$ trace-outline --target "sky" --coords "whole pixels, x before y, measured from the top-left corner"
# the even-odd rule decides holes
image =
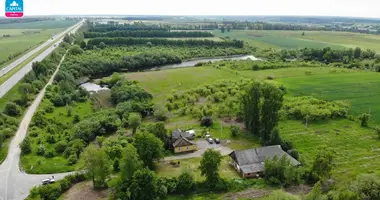
[[[83,14],[87,15],[96,14],[138,15],[271,15],[332,16],[342,16],[363,17],[380,18],[380,0],[133,0],[126,0],[28,0],[24,0],[24,16],[37,15],[76,15]],[[4,12],[5,0],[1,0],[4,2],[0,4],[0,12]]]

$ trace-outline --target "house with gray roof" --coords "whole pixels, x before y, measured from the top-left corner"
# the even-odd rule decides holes
[[[264,172],[264,163],[266,159],[270,159],[275,156],[280,157],[285,156],[289,159],[290,163],[296,166],[298,166],[302,164],[287,153],[287,152],[283,151],[280,145],[272,145],[274,146],[269,146],[252,149],[242,150],[238,151],[234,151],[229,154],[233,162],[234,167],[240,175],[244,178],[253,177],[257,177]]]

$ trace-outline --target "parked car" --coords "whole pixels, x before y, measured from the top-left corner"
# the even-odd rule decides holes
[[[213,144],[214,142],[215,141],[211,138],[209,138],[206,140],[210,143],[208,144]]]
[[[220,140],[217,138],[214,140],[216,144],[220,144]]]
[[[42,180],[42,184],[45,185],[50,184],[55,182],[54,176],[51,177],[53,178],[50,178]]]
[[[207,134],[205,136],[206,140],[207,139],[211,137],[211,135]]]

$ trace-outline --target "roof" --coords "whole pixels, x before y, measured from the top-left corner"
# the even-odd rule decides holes
[[[189,146],[194,145],[194,143],[183,137],[180,137],[180,138],[176,140],[173,144],[173,147],[178,147]]]
[[[177,130],[173,131],[171,135],[172,139],[179,139],[181,137],[188,138],[192,138],[193,136],[191,133],[187,132],[183,132],[179,129],[175,129]]]
[[[264,162],[266,159],[270,159],[274,157],[274,156],[281,157],[285,155],[289,160],[291,164],[295,165],[296,166],[300,165],[302,163],[299,162],[284,151],[282,149],[280,145],[274,145],[272,146],[268,146],[254,149],[250,149],[238,151],[233,151],[230,155],[231,158],[240,166],[241,170],[245,173],[250,173],[255,172],[264,171]]]

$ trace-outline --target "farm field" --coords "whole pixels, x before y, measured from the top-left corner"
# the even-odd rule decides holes
[[[339,181],[350,180],[360,173],[380,172],[380,168],[376,167],[380,164],[380,157],[377,156],[377,152],[380,147],[380,142],[371,129],[367,129],[361,128],[359,122],[355,122],[347,120],[332,120],[311,124],[306,128],[301,121],[296,121],[286,120],[279,123],[282,137],[286,140],[292,141],[296,149],[300,151],[301,159],[309,164],[319,149],[326,145],[334,149],[337,167],[334,168],[333,176]],[[321,99],[334,100],[342,100],[349,99],[352,103],[352,110],[351,114],[354,114],[367,111],[366,105],[372,105],[371,110],[375,123],[380,120],[379,112],[380,108],[376,106],[378,95],[380,91],[374,85],[378,83],[378,79],[379,74],[372,72],[358,72],[353,70],[343,69],[319,68],[289,68],[284,69],[238,72],[248,77],[261,79],[267,76],[275,74],[276,80],[271,82],[285,85],[290,95],[311,95]],[[181,91],[212,82],[218,79],[236,79],[243,75],[237,75],[233,73],[208,67],[177,69],[162,71],[134,73],[127,74],[128,79],[138,80],[143,87],[151,92],[161,102],[173,89]],[[183,124],[187,120],[181,119],[172,119],[168,124],[170,126],[172,120],[176,121],[179,120],[178,124]],[[304,75],[307,70],[312,70],[312,75]],[[161,173],[165,173],[166,169],[161,167]],[[213,79],[209,78],[208,74],[214,74]],[[181,79],[175,77],[187,77]],[[353,159],[355,162],[354,166],[352,163]],[[372,159],[370,163],[367,160]]]
[[[329,46],[336,49],[360,47],[366,49],[368,48],[380,52],[379,41],[380,43],[380,35],[374,35],[354,33],[338,32],[314,31],[305,31],[305,35],[301,36],[303,31],[268,31],[248,30],[246,31],[234,30],[230,32],[221,33],[220,31],[212,31],[217,36],[224,37],[228,36],[232,38],[244,40],[254,46],[261,48],[290,49],[309,47],[310,48],[321,48]]]
[[[287,77],[281,78],[275,81],[284,85],[288,90],[291,95],[300,96],[313,96],[321,99],[330,100],[348,100],[351,102],[352,106],[350,114],[355,116],[365,112],[370,112],[372,116],[373,121],[380,124],[380,107],[378,104],[380,97],[380,88],[378,87],[380,74],[373,72],[357,72],[355,73],[331,73],[327,74],[305,75],[300,74],[299,76]]]
[[[42,42],[46,41],[52,36],[63,31],[66,27],[67,28],[75,23],[75,21],[64,21],[47,21],[27,23],[11,24],[0,24],[0,62],[7,61],[9,56],[29,50],[35,47]],[[11,37],[3,37],[8,34]]]

